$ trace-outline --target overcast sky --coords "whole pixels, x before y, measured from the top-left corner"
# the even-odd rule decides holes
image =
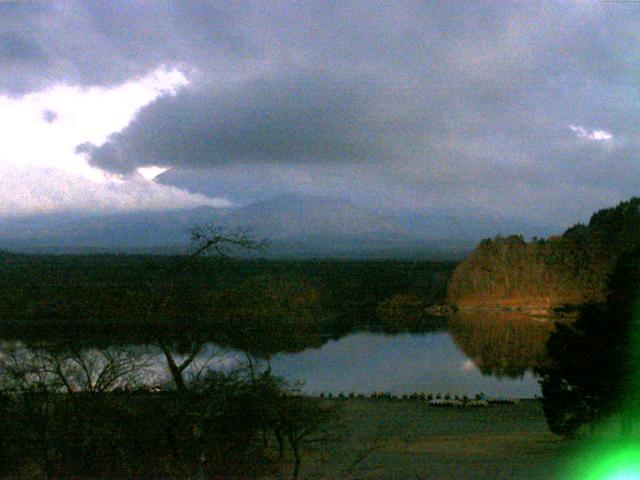
[[[279,194],[295,192],[342,196],[380,212],[407,210],[515,217],[536,223],[563,226],[587,220],[592,211],[640,193],[640,3],[588,1],[528,2],[432,1],[291,2],[31,1],[0,2],[0,216],[60,211],[108,211],[241,204]]]

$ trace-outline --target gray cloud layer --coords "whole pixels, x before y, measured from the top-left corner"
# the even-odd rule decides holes
[[[79,146],[79,150],[88,153],[94,166],[120,173],[129,173],[137,167],[147,165],[205,167],[238,162],[271,163],[300,163],[354,161],[365,161],[375,150],[375,143],[370,138],[365,119],[369,116],[370,102],[365,96],[372,94],[359,85],[344,79],[325,78],[320,74],[281,78],[253,80],[220,90],[210,86],[196,91],[188,90],[174,97],[163,97],[141,112],[127,129],[112,136],[101,149],[88,145]]]
[[[162,97],[140,112],[130,126],[100,147],[79,146],[98,167],[125,175],[143,164],[182,168],[181,185],[213,195],[222,186],[234,201],[250,199],[250,190],[277,193],[286,190],[349,195],[369,204],[390,208],[452,208],[494,212],[562,223],[585,218],[590,211],[636,193],[640,176],[640,97],[637,84],[640,72],[640,6],[632,4],[593,2],[356,2],[132,2],[27,2],[0,4],[0,67],[14,74],[0,78],[0,88],[15,95],[57,81],[105,85],[139,75],[159,65],[178,66],[192,79],[192,84],[173,97]],[[577,135],[568,125],[610,132],[614,138],[602,142]]]

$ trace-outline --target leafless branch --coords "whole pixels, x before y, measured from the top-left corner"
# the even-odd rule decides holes
[[[193,251],[190,256],[195,257],[209,253],[213,253],[223,257],[230,257],[232,254],[241,250],[250,251],[261,251],[268,247],[268,242],[263,239],[260,240],[253,237],[248,229],[226,232],[220,227],[213,225],[204,225],[192,228],[189,232],[191,237],[191,242],[193,247]]]
[[[115,349],[111,348],[103,350],[96,349],[81,351],[76,348],[52,352],[44,349],[29,349],[21,347],[7,351],[3,356],[0,374],[3,378],[3,383],[11,386],[12,391],[19,392],[38,390],[55,392],[66,391],[67,393],[86,392],[96,393],[111,390],[117,387],[130,387],[135,385],[142,374],[150,365],[150,360],[123,349]]]

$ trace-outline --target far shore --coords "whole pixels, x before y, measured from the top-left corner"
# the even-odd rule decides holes
[[[533,306],[525,305],[501,305],[497,304],[487,305],[470,305],[464,306],[445,304],[438,304],[426,308],[426,313],[430,315],[441,317],[447,317],[452,316],[458,313],[493,313],[518,314],[527,316],[552,320],[568,318],[574,318],[577,314],[578,307],[573,305],[569,306],[563,305],[558,305],[550,307]]]

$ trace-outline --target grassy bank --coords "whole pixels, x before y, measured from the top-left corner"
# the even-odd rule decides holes
[[[310,455],[303,465],[302,478],[415,479],[546,479],[554,477],[564,463],[571,444],[549,433],[539,401],[525,400],[513,405],[495,405],[485,408],[442,408],[428,407],[426,402],[413,400],[349,399],[341,402],[341,421],[345,430],[342,439]]]

